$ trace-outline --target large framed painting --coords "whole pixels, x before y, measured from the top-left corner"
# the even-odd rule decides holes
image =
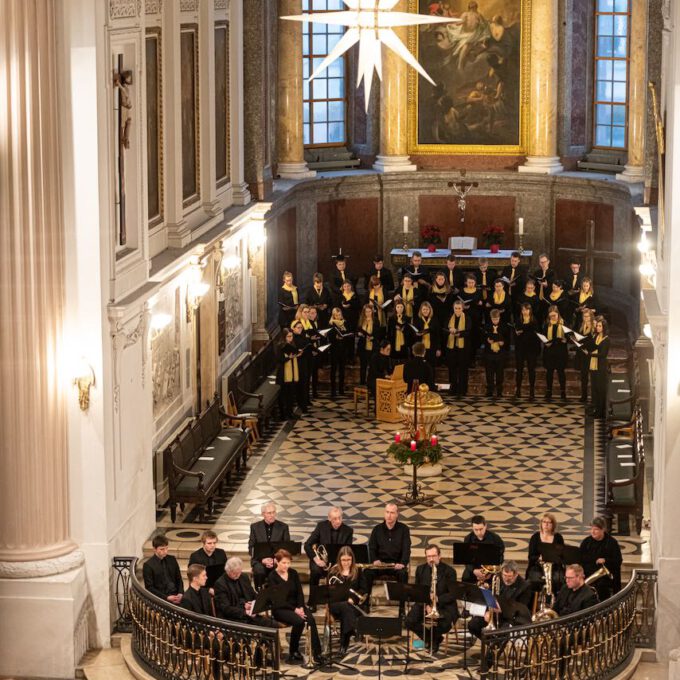
[[[426,24],[411,32],[409,47],[434,82],[434,86],[413,69],[409,69],[409,153],[525,155],[528,121],[531,0],[409,0],[409,11],[461,20],[456,23]]]

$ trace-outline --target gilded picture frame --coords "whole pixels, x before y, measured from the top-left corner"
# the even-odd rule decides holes
[[[409,48],[437,85],[436,89],[413,69],[408,69],[408,137],[410,154],[485,155],[526,155],[529,123],[531,26],[531,0],[451,0],[447,2],[434,2],[430,0],[408,0],[408,11],[415,13],[445,12],[450,16],[464,19],[463,23],[425,25],[409,31]]]

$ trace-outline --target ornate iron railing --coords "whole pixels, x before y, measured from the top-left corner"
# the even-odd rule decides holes
[[[280,678],[279,663],[280,647],[277,629],[237,623],[216,618],[197,615],[163,600],[148,592],[136,577],[134,560],[129,567],[128,607],[132,624],[132,650],[137,660],[155,677],[170,680],[274,680]]]
[[[120,633],[128,633],[132,631],[132,621],[129,606],[129,599],[130,579],[132,571],[132,566],[137,558],[134,557],[113,557],[113,590],[116,608],[118,616],[113,625],[113,631]]]
[[[515,627],[502,628],[484,633],[482,641],[482,677],[486,680],[604,680],[614,677],[629,661],[636,647],[653,647],[655,643],[656,597],[656,571],[634,571],[630,582],[618,593],[605,601],[586,610],[552,620]]]

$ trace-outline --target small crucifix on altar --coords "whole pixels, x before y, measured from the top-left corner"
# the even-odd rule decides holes
[[[465,236],[465,223],[466,201],[466,197],[472,189],[478,187],[478,182],[467,182],[465,179],[465,171],[461,171],[461,179],[457,182],[448,182],[448,186],[454,190],[458,197],[458,207],[460,215],[461,231],[461,236]]]
[[[586,232],[586,241],[585,248],[558,248],[558,252],[574,255],[582,258],[586,273],[594,280],[594,264],[596,259],[613,260],[620,259],[620,255],[612,251],[598,250],[595,247],[595,222],[592,220],[588,220],[588,228]]]
[[[132,71],[123,69],[123,54],[118,54],[117,59],[117,67],[113,74],[114,93],[117,92],[115,111],[116,111],[117,143],[117,163],[118,173],[117,182],[118,226],[119,245],[124,246],[127,240],[126,231],[126,214],[125,201],[126,197],[125,186],[125,152],[130,146],[130,129],[132,121],[131,111],[132,107],[130,96],[130,87],[132,83]]]

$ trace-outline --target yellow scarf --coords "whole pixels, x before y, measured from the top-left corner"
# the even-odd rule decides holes
[[[481,285],[484,287],[487,285],[486,277],[488,273],[484,272],[482,274],[482,280]],[[484,288],[483,289],[483,294],[482,296],[485,301],[487,300],[487,292],[486,288]]]
[[[465,313],[458,317],[454,314],[453,314],[449,322],[449,329],[452,330],[465,331]],[[459,349],[464,348],[464,336],[457,336],[449,335],[447,342],[447,348],[452,349],[455,347]],[[455,325],[457,321],[459,325]]]
[[[464,292],[468,294],[473,294],[477,292],[477,288],[472,288],[464,287]]]
[[[514,279],[516,271],[516,268],[512,268],[511,266],[511,274],[510,281],[512,282]]]
[[[414,288],[406,289],[402,287],[401,296],[406,308],[406,316],[413,317]]]
[[[309,330],[313,328],[313,326],[310,320],[308,319],[302,318],[301,320],[303,327],[304,330]]]
[[[296,356],[292,358],[285,361],[284,366],[284,382],[297,382],[299,379],[298,361]]]
[[[581,326],[580,333],[580,334],[585,336],[590,335],[592,334],[593,326],[592,324],[588,324],[584,321]]]
[[[525,291],[524,296],[530,298],[536,296],[536,294],[535,292],[531,293],[526,293]]]
[[[447,290],[446,287],[440,287],[436,285],[438,284],[433,284],[431,289],[433,293],[439,295],[443,294],[447,294]]]
[[[403,330],[398,325],[403,323],[403,315],[396,315],[396,322],[395,326],[396,330],[395,337],[395,351],[400,351],[404,345],[405,341]]]
[[[337,329],[344,333],[346,332],[345,327],[345,320],[343,319],[331,319],[329,323],[337,327]]]
[[[449,270],[448,275],[449,273],[449,284],[452,289],[454,286],[454,270]]]
[[[375,288],[372,288],[369,294],[369,300],[377,302],[378,306],[377,308],[378,320],[381,326],[385,326],[385,312],[381,305],[384,303],[384,292],[382,286],[376,292]]]
[[[544,281],[541,281],[539,284],[539,299],[544,300],[544,287],[545,286],[541,285]],[[541,270],[544,276],[545,276],[545,272],[544,272]]]
[[[578,274],[573,274],[572,283],[572,289],[575,288],[576,288],[578,276]]]
[[[550,296],[550,300],[554,302],[558,300],[559,300],[562,294],[561,292],[555,293],[556,292],[551,292],[549,298]]]
[[[431,344],[431,340],[430,333],[427,333],[422,336],[422,341],[426,349],[430,350]],[[423,319],[423,330],[429,330],[430,323],[431,319],[427,318],[428,319]]]
[[[298,291],[296,286],[289,286],[285,284],[281,286],[283,289],[292,294],[293,302],[294,306],[298,304]]]
[[[500,342],[498,341],[492,341],[490,346],[492,351],[495,353],[499,352],[501,348]],[[493,325],[492,330],[492,335],[498,335],[498,327],[497,325]]]
[[[350,301],[354,294],[353,292],[347,293],[348,292],[343,292],[343,296],[346,301]]]
[[[365,350],[373,350],[373,339],[372,335],[373,329],[373,322],[372,320],[368,322],[364,321],[362,324],[362,330],[366,333],[365,342]]]
[[[580,292],[579,297],[579,304],[582,305],[588,298],[592,297],[592,292],[590,291],[587,293]]]
[[[344,270],[339,270],[341,277],[342,281],[344,282],[346,279]]]
[[[596,347],[591,354],[589,369],[591,371],[598,371],[598,358],[596,355],[598,351],[597,347],[608,337],[602,334],[598,334],[595,339],[595,343]]]
[[[564,338],[563,326],[561,322],[556,323],[558,324],[549,323],[547,330],[547,337],[549,341],[553,341],[553,328],[557,327],[556,333],[554,337],[558,339]]]
[[[501,305],[505,302],[505,298],[506,296],[505,291],[501,291],[500,293],[494,291],[493,298],[495,304],[497,305]]]

